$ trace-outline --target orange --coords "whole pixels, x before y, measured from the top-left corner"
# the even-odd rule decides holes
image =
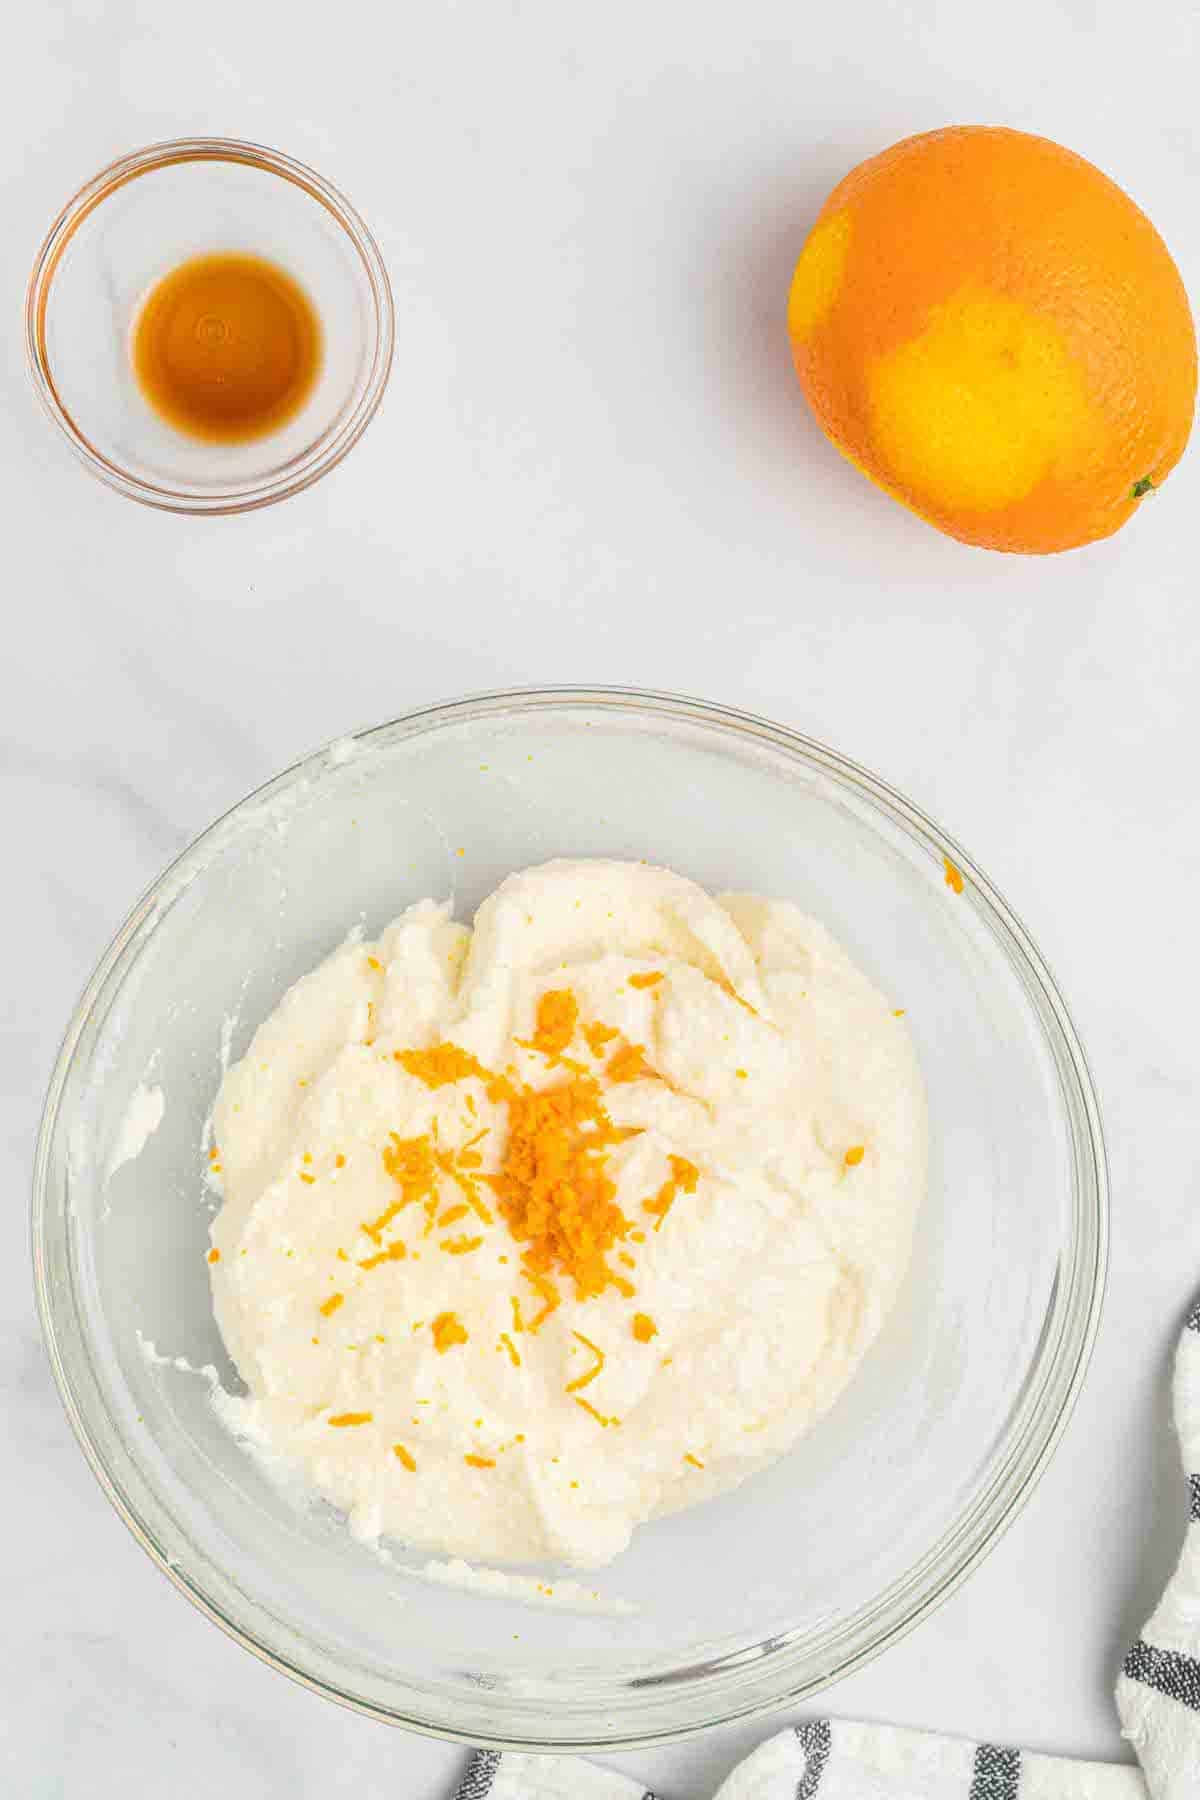
[[[1131,199],[1091,163],[1049,140],[1002,127],[951,127],[905,140],[854,168],[828,197],[801,252],[791,287],[788,321],[797,375],[819,422],[838,449],[883,489],[939,529],[968,543],[1009,551],[1045,553],[1081,545],[1114,533],[1176,466],[1190,434],[1197,380],[1196,337],[1182,278],[1159,234]]]

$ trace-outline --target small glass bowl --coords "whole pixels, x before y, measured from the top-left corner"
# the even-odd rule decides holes
[[[385,1721],[474,1743],[563,1751],[627,1748],[688,1734],[808,1696],[896,1641],[970,1573],[1028,1497],[1063,1430],[1094,1342],[1107,1262],[1107,1183],[1097,1104],[1082,1051],[1052,977],[1024,929],[966,852],[894,789],[823,745],[760,719],[701,701],[631,690],[558,688],[488,695],[428,709],[332,745],[279,776],[199,837],[138,903],[103,959],[74,1015],[50,1088],[35,1174],[33,1237],[39,1306],[56,1380],[81,1445],[120,1515],[181,1591],[250,1650],[317,1691]],[[411,900],[450,896],[463,920],[511,870],[558,856],[642,858],[671,865],[715,891],[732,887],[790,898],[830,925],[860,966],[906,1010],[930,1096],[931,1174],[907,1282],[878,1342],[835,1407],[780,1461],[733,1492],[641,1527],[623,1556],[564,1592],[555,1569],[538,1573],[559,1595],[549,1608],[507,1593],[444,1585],[454,1568],[393,1543],[386,1561],[353,1539],[340,1517],[269,1475],[221,1424],[209,1383],[238,1383],[213,1317],[206,1255],[213,1196],[203,1188],[207,1121],[224,1068],[291,984],[358,926],[373,936]],[[130,1130],[158,1089],[165,1105],[157,1128],[131,1158]]]
[[[372,419],[386,386],[393,352],[394,314],[389,281],[377,243],[347,199],[309,167],[281,153],[247,141],[196,138],[158,143],[118,159],[80,189],[54,222],[35,260],[26,300],[26,353],[39,398],[87,468],[119,493],[160,509],[192,514],[223,514],[251,510],[300,492],[341,461]],[[140,395],[130,359],[131,328],[146,294],[158,280],[192,256],[221,251],[247,252],[280,264],[304,287],[321,321],[325,352],[313,390],[299,412],[276,432],[250,442],[217,445],[193,439],[167,425]]]

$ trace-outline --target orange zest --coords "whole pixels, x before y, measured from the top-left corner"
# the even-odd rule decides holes
[[[600,1057],[608,1044],[620,1034],[616,1029],[599,1022],[583,1026],[582,1034],[593,1056]]]
[[[585,1399],[577,1395],[574,1398],[574,1403],[589,1414],[603,1427],[619,1425],[620,1421],[614,1417],[604,1415]]]
[[[358,1266],[365,1271],[369,1271],[387,1262],[404,1260],[408,1254],[406,1245],[400,1240],[395,1240],[383,1250],[366,1259],[359,1261]]]
[[[657,1327],[650,1316],[642,1312],[636,1312],[632,1321],[632,1336],[640,1343],[648,1343],[657,1333]]]
[[[615,1084],[625,1083],[652,1077],[654,1072],[645,1061],[644,1046],[636,1044],[624,1044],[614,1053],[607,1065],[606,1072],[610,1080]]]
[[[443,1042],[424,1050],[407,1050],[393,1052],[394,1059],[409,1073],[431,1088],[436,1089],[472,1077],[488,1080],[488,1073],[471,1053],[450,1042]]]
[[[656,985],[664,979],[664,971],[651,971],[633,975],[629,979],[628,985],[634,989],[647,989]]]
[[[472,1172],[472,1165],[478,1166],[478,1158],[472,1156],[471,1146],[485,1134],[481,1133],[458,1152],[439,1151],[435,1158],[437,1169],[456,1183],[469,1206],[483,1223],[493,1223],[493,1215],[480,1194],[478,1181]]]
[[[848,1168],[857,1166],[863,1161],[865,1153],[865,1145],[856,1145],[847,1149],[843,1157],[844,1165]]]
[[[464,1461],[469,1467],[481,1469],[492,1468],[496,1467],[494,1459],[487,1458],[472,1453],[464,1454]]]
[[[220,1259],[220,1251],[215,1246],[208,1251],[207,1259],[210,1264],[216,1264]]]
[[[319,1311],[322,1316],[330,1317],[343,1305],[345,1296],[340,1292],[334,1292],[319,1307]]]
[[[481,1131],[455,1151],[438,1148],[436,1126],[426,1135],[404,1139],[393,1132],[381,1155],[386,1171],[399,1187],[400,1197],[362,1228],[380,1249],[358,1265],[367,1270],[410,1254],[400,1240],[384,1245],[383,1232],[402,1209],[419,1201],[425,1211],[425,1235],[465,1218],[469,1210],[490,1225],[495,1217],[481,1196],[484,1182],[494,1191],[503,1220],[521,1250],[521,1273],[538,1295],[541,1307],[525,1321],[517,1296],[511,1296],[513,1333],[536,1332],[563,1300],[556,1277],[568,1277],[579,1300],[597,1296],[610,1286],[632,1299],[634,1286],[607,1259],[632,1228],[617,1202],[608,1153],[633,1133],[615,1125],[604,1104],[599,1080],[562,1056],[580,1026],[576,995],[565,987],[544,992],[537,1008],[535,1035],[528,1046],[563,1065],[568,1078],[541,1090],[520,1082],[513,1071],[493,1075],[470,1053],[450,1042],[393,1054],[407,1072],[434,1089],[470,1078],[484,1081],[490,1102],[507,1110],[507,1135],[499,1173],[484,1175],[476,1146],[487,1133]],[[659,1225],[679,1191],[693,1192],[700,1171],[684,1158],[670,1157],[670,1176],[646,1207]],[[642,1044],[622,1044],[609,1061],[607,1073],[614,1081],[632,1081],[651,1074]],[[433,1344],[440,1354],[468,1341],[468,1333],[455,1313],[446,1311],[432,1321]],[[569,1394],[590,1384],[604,1365],[604,1351],[576,1332],[596,1364],[566,1387]],[[482,1235],[443,1238],[439,1247],[457,1257],[482,1247]],[[594,1052],[618,1035],[605,1025],[582,1028]],[[444,1208],[438,1191],[441,1177],[454,1182],[464,1199]],[[502,1333],[499,1342],[515,1367],[521,1363],[512,1337]],[[630,979],[645,988],[664,978],[659,971]],[[614,1422],[588,1407],[602,1423]]]
[[[431,1329],[435,1348],[441,1355],[457,1345],[464,1344],[469,1341],[469,1335],[456,1314],[450,1310],[439,1314],[432,1322]]]
[[[508,1102],[509,1132],[500,1173],[489,1179],[513,1238],[523,1246],[523,1269],[547,1305],[558,1305],[558,1293],[544,1278],[552,1271],[562,1271],[574,1281],[577,1297],[584,1299],[600,1293],[610,1284],[622,1285],[605,1260],[608,1251],[628,1231],[628,1222],[615,1200],[616,1186],[607,1170],[606,1150],[622,1139],[603,1104],[598,1083],[591,1075],[575,1075],[556,1087],[540,1092],[503,1078],[493,1085],[493,1097]]]
[[[481,1167],[482,1159],[479,1153],[475,1150],[475,1146],[484,1140],[489,1134],[489,1130],[485,1127],[476,1133],[462,1145],[456,1154],[459,1165],[464,1168],[471,1169],[477,1169]]]
[[[683,1458],[684,1462],[699,1470],[703,1470],[705,1465],[691,1453],[686,1453]]]
[[[364,1222],[363,1230],[378,1243],[383,1230],[403,1207],[419,1200],[427,1200],[435,1191],[435,1167],[430,1139],[426,1136],[403,1139],[392,1132],[390,1144],[381,1152],[385,1170],[401,1187],[401,1199],[391,1204],[374,1222]]]
[[[482,1197],[474,1170],[479,1168],[480,1158],[473,1148],[487,1133],[481,1131],[456,1152],[436,1149],[436,1126],[433,1133],[403,1140],[394,1132],[382,1153],[383,1166],[402,1191],[399,1199],[391,1203],[376,1219],[363,1222],[362,1229],[378,1244],[382,1243],[382,1232],[405,1207],[419,1201],[425,1210],[425,1236],[429,1236],[436,1226],[452,1224],[473,1211],[483,1223],[493,1223],[493,1214]],[[455,1203],[438,1216],[440,1202],[438,1179],[442,1174],[455,1182],[464,1196],[466,1203]],[[370,1269],[385,1260],[398,1260],[406,1254],[404,1247],[393,1244],[359,1265]],[[480,1240],[449,1240],[450,1253],[461,1254],[465,1247],[475,1248]],[[458,1053],[455,1046],[445,1045],[437,1048]]]
[[[457,1256],[470,1253],[478,1249],[483,1243],[483,1236],[472,1236],[461,1235],[457,1237],[442,1240],[441,1248],[449,1254]]]
[[[643,1210],[655,1216],[655,1232],[659,1231],[679,1192],[689,1194],[695,1191],[700,1172],[696,1165],[685,1158],[673,1155],[668,1158],[671,1174],[652,1198],[643,1202]]]
[[[347,1412],[329,1417],[327,1423],[332,1427],[339,1428],[356,1426],[371,1422],[373,1418],[373,1413],[369,1411],[363,1412]]]
[[[605,1353],[599,1347],[583,1334],[577,1331],[572,1331],[572,1336],[591,1353],[595,1359],[594,1365],[581,1376],[568,1383],[565,1389],[566,1393],[573,1394],[589,1384],[601,1373],[606,1361]]]
[[[551,1281],[539,1272],[527,1268],[522,1271],[543,1300],[542,1306],[526,1326],[530,1334],[536,1334],[545,1320],[561,1303],[561,1297]]]
[[[559,1057],[569,1045],[577,1030],[579,1008],[574,994],[569,988],[544,992],[537,1009],[535,1033],[528,1046],[549,1057]]]
[[[964,879],[961,871],[948,857],[943,856],[945,884],[956,894],[962,894],[964,890]]]
[[[415,1472],[417,1467],[415,1460],[404,1444],[397,1443],[392,1446],[394,1454],[408,1472]]]

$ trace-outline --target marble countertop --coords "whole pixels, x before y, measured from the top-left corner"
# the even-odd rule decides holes
[[[1106,1115],[1114,1200],[1110,1295],[1090,1378],[1058,1456],[1018,1522],[967,1586],[905,1642],[822,1698],[829,1710],[1117,1759],[1124,1754],[1109,1696],[1116,1663],[1172,1563],[1184,1515],[1164,1385],[1175,1328],[1200,1277],[1196,1037],[1200,639],[1195,580],[1200,451],[1118,540],[1056,559],[1016,560],[960,548],[871,492],[815,432],[792,380],[780,314],[793,257],[824,191],[859,157],[906,133],[957,118],[1005,122],[1055,135],[1112,171],[1151,212],[1200,295],[1198,18],[1172,0],[1065,0],[1011,0],[1003,7],[852,0],[818,10],[767,0],[725,8],[518,4],[384,9],[354,0],[312,19],[279,1],[210,0],[200,9],[127,0],[79,0],[13,11],[0,76],[5,323],[0,362],[7,677],[0,729],[6,953],[0,1151],[8,1203],[0,1233],[0,1529],[10,1547],[0,1648],[0,1788],[36,1800],[108,1800],[131,1794],[238,1800],[440,1800],[464,1754],[341,1712],[260,1665],[181,1601],[123,1530],[86,1469],[58,1406],[32,1313],[25,1202],[41,1096],[62,1028],[85,977],[136,894],[203,824],[307,747],[440,696],[537,680],[633,682],[701,693],[790,721],[880,770],[962,838],[1024,917],[1060,979],[1092,1059]],[[23,367],[18,298],[44,225],[78,182],[126,147],[191,131],[230,132],[286,147],[347,189],[379,235],[397,293],[399,349],[384,409],[346,465],[309,493],[255,516],[194,523],[133,507],[81,474],[36,409]],[[772,1720],[618,1761],[672,1800],[703,1800]]]

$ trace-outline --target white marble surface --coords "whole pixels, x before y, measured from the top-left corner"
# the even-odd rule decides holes
[[[0,1527],[8,1552],[0,1649],[0,1789],[15,1800],[108,1800],[158,1792],[233,1800],[438,1800],[463,1753],[351,1717],[263,1668],[182,1602],[125,1533],[89,1475],[58,1410],[32,1313],[24,1216],[41,1091],[70,1007],[93,962],[141,886],[210,817],[308,746],[438,696],[541,678],[638,682],[706,693],[794,722],[883,771],[964,839],[1026,918],[1063,984],[1092,1057],[1106,1112],[1115,1196],[1111,1296],[1088,1386],[1062,1449],[1031,1504],[983,1569],[931,1622],[826,1699],[833,1710],[1115,1758],[1123,1754],[1108,1693],[1121,1647],[1161,1584],[1183,1522],[1163,1384],[1174,1327],[1200,1275],[1196,1054],[1200,630],[1196,610],[1198,452],[1118,541],[1046,562],[1004,559],[948,543],[869,490],[819,439],[792,384],[780,315],[792,258],[824,190],[857,158],[910,131],[961,118],[1043,129],[1096,159],[1149,208],[1200,295],[1197,10],[1169,0],[1009,0],[1007,5],[741,0],[741,4],[388,6],[353,0],[310,13],[279,1],[82,0],[9,9],[0,72],[0,249],[6,317],[0,348],[0,459],[6,636],[0,751],[4,836],[3,1224],[0,1228]],[[192,130],[235,132],[289,148],[348,189],[379,234],[397,290],[399,349],[385,410],[342,470],[306,496],[244,519],[190,523],[136,509],[80,474],[36,410],[23,370],[17,301],[44,224],[75,184],[123,148]],[[673,1800],[702,1800],[767,1722],[621,1761]]]

